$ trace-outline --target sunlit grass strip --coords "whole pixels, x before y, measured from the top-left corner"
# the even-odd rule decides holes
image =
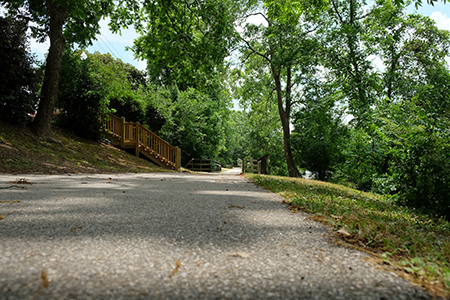
[[[283,196],[287,201],[290,209],[294,212],[299,209],[314,215],[315,219],[337,230],[344,228],[351,236],[341,237],[352,244],[377,253],[383,262],[390,265],[397,271],[421,284],[433,294],[450,298],[450,223],[442,218],[438,219],[420,213],[413,209],[397,205],[389,199],[375,194],[366,193],[343,186],[319,181],[283,177],[252,175],[247,175],[258,184],[267,188]]]

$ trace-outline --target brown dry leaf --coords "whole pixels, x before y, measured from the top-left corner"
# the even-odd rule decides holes
[[[181,266],[181,262],[177,260],[176,262],[176,266],[174,270],[171,272],[169,276],[170,278],[176,274]]]
[[[77,226],[79,227],[73,227],[69,230],[72,232],[76,232],[77,230],[82,228],[82,226]]]
[[[250,255],[244,252],[232,252],[234,253],[229,253],[226,255],[233,257],[237,257],[246,258],[250,257]]]
[[[21,201],[19,200],[3,200],[1,201],[0,202],[1,203],[8,203],[13,204],[14,203],[18,203]]]
[[[235,207],[236,208],[243,209],[246,207],[244,206],[230,205],[229,204],[229,208],[234,208]]]
[[[42,271],[41,274],[41,278],[43,281],[43,285],[44,287],[48,287],[48,286],[50,282],[48,279],[47,275],[46,275],[45,271]]]
[[[126,191],[122,191],[122,193],[126,193]]]
[[[300,211],[297,207],[289,206],[288,208],[292,213],[296,213]]]
[[[2,215],[0,215],[0,220],[4,219],[4,216]]]
[[[336,232],[344,236],[351,236],[351,234],[346,231],[344,227],[340,229]]]

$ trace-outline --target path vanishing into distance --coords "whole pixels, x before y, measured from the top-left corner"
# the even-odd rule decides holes
[[[376,268],[368,254],[337,245],[328,229],[304,213],[292,213],[283,206],[281,197],[255,185],[243,176],[221,174],[149,173],[145,174],[12,175],[0,175],[0,238],[0,299],[59,299],[317,299],[431,299],[427,293],[396,275]]]

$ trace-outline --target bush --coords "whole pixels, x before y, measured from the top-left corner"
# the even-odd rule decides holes
[[[36,109],[38,84],[38,77],[33,65],[36,61],[28,50],[27,35],[27,22],[17,17],[14,20],[13,17],[0,17],[0,66],[1,70],[0,75],[0,119],[15,124],[25,124],[31,120],[29,114],[34,113]]]
[[[398,198],[401,204],[425,210],[431,213],[450,217],[450,130],[450,120],[444,115],[437,116],[429,109],[421,106],[422,100],[415,99],[409,103],[391,105],[389,114],[390,118],[384,118],[384,124],[379,130],[379,134],[385,142],[385,151],[391,156],[390,169]]]
[[[58,100],[57,105],[62,109],[62,113],[57,117],[57,123],[62,127],[70,130],[79,136],[93,140],[99,140],[101,136],[101,128],[100,119],[101,115],[107,111],[107,101],[104,96],[104,88],[101,84],[95,77],[92,71],[94,65],[89,57],[83,58],[81,51],[73,52],[69,49],[66,49],[63,54],[61,66]]]

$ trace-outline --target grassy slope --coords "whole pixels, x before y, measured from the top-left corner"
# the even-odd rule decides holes
[[[168,171],[157,166],[145,160],[136,157],[118,149],[107,143],[97,143],[88,141],[78,137],[68,132],[57,129],[53,130],[54,137],[62,142],[61,144],[51,143],[47,142],[36,137],[26,128],[12,126],[6,123],[0,122],[0,173],[17,174],[25,174],[29,173],[38,174],[88,173],[149,172],[157,172]]]
[[[300,210],[312,214],[314,219],[332,228],[341,245],[348,246],[371,254],[375,263],[382,267],[387,267],[405,278],[422,286],[429,291],[431,295],[450,298],[450,222],[443,219],[437,219],[408,208],[397,205],[391,201],[378,195],[362,192],[342,186],[318,181],[295,178],[289,178],[269,176],[248,175],[257,183],[284,197],[288,208],[294,213]]]

